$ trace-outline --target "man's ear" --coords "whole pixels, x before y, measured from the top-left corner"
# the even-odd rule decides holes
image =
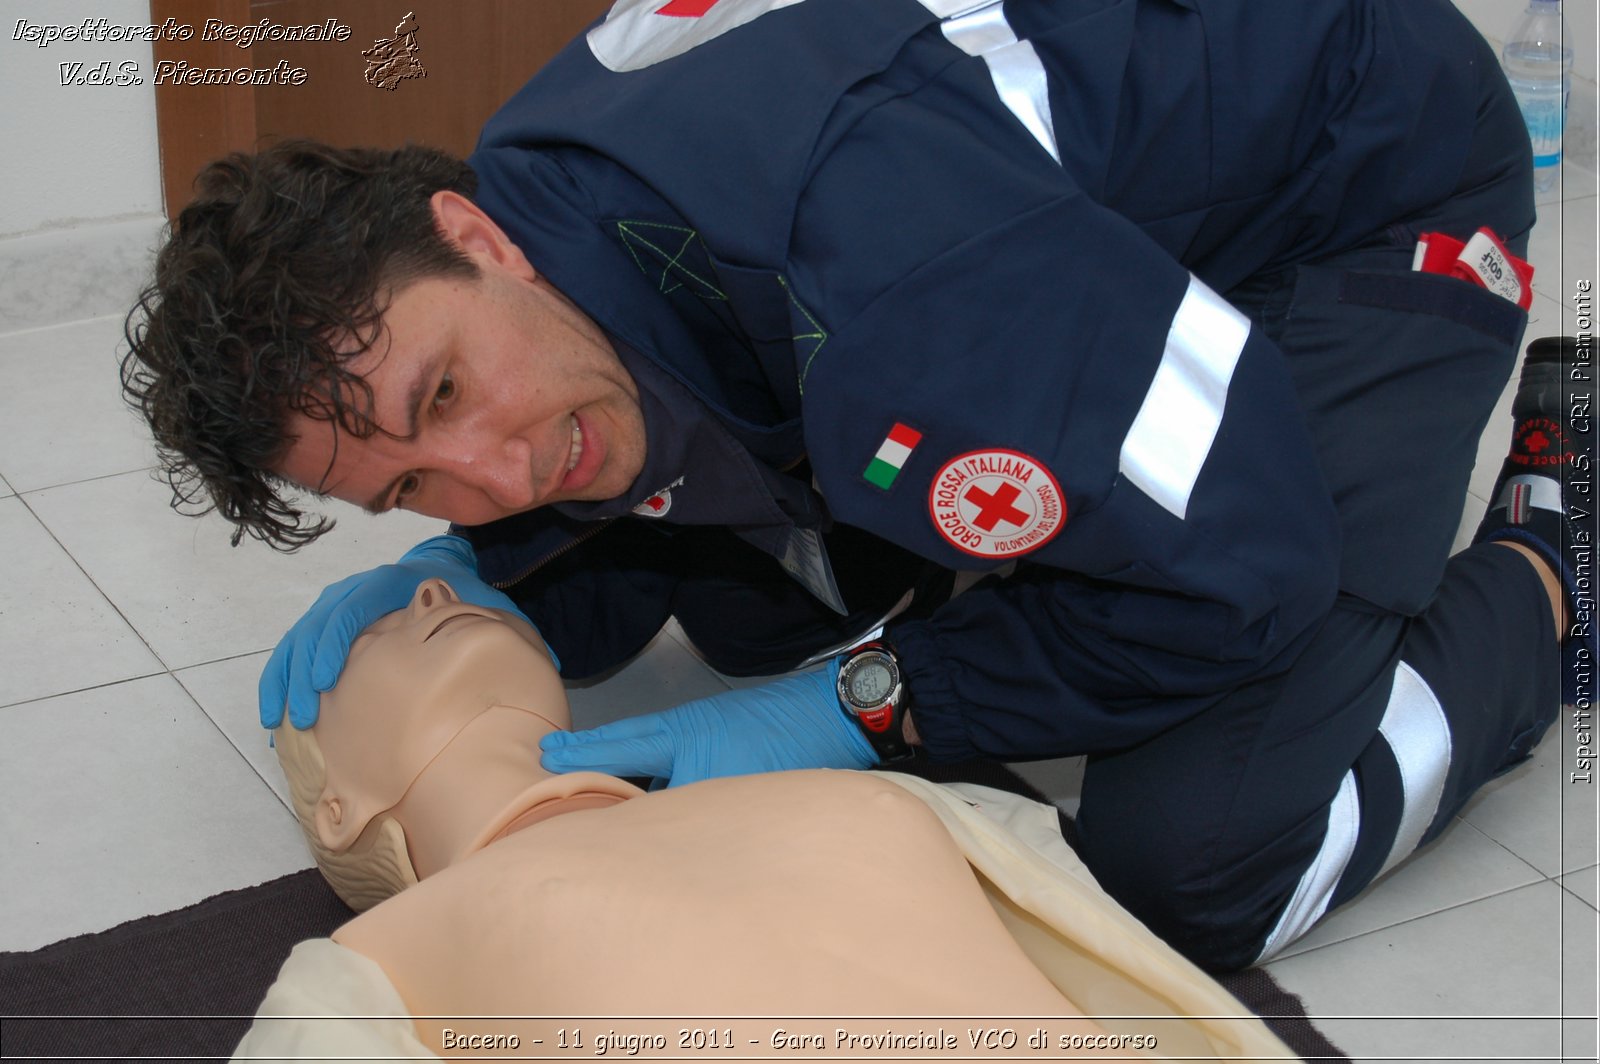
[[[471,200],[454,191],[442,190],[433,194],[430,203],[436,224],[446,238],[482,266],[491,265],[497,266],[527,280],[535,278],[535,272],[522,251],[497,224]]]
[[[316,830],[321,843],[335,853],[343,852],[353,844],[372,817],[373,812],[360,809],[358,803],[346,801],[329,788],[325,788],[317,800],[315,811]]]

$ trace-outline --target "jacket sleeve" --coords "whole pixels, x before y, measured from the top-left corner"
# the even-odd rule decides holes
[[[1115,749],[1143,739],[1205,708],[1232,688],[1286,669],[1328,609],[1336,591],[1339,543],[1333,503],[1318,466],[1282,353],[1241,315],[1126,220],[1079,194],[1068,193],[1014,215],[912,270],[829,336],[804,374],[807,441],[833,514],[957,570],[1015,571],[981,583],[924,621],[904,623],[890,633],[905,660],[917,728],[935,757],[1037,757]]]

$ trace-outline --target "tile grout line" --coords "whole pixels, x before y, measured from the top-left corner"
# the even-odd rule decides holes
[[[173,675],[169,669],[121,678],[87,686],[18,700],[0,705],[0,713],[18,707],[30,705],[56,698],[99,690],[141,680]]]
[[[177,674],[176,672],[234,660],[262,652],[251,651],[245,653],[188,666],[176,671],[170,669],[129,677],[81,688],[59,692],[0,705],[0,713],[16,708],[71,695],[94,691],[164,676],[171,678],[198,711],[202,717],[239,757],[254,776],[263,783],[278,803],[288,808],[266,778],[258,771],[245,753],[238,746]]]
[[[66,320],[40,325],[0,332],[0,345],[10,338],[26,336],[35,333],[89,323],[95,323],[113,320],[126,320],[126,313],[110,313]]]
[[[1535,873],[1547,880],[1553,880],[1560,875],[1565,873],[1559,872],[1552,876],[1530,862],[1497,838],[1458,813],[1454,817],[1455,822],[1471,829],[1495,845]]]
[[[1464,900],[1342,938],[1276,957],[1272,961],[1289,959],[1291,957],[1307,955],[1328,947],[1350,942],[1368,935],[1388,930],[1446,912],[1536,885],[1541,881],[1554,883],[1559,889],[1566,889],[1552,876],[1548,875],[1474,824],[1457,814],[1453,819],[1454,824],[1470,829],[1503,850],[1521,865],[1538,878],[1528,882],[1511,886],[1474,898]]]
[[[298,817],[294,811],[260,771],[256,767],[249,757],[206,709],[197,696],[174,674],[173,679],[194,704],[204,718],[243,762],[249,770],[262,784],[277,803],[288,811],[298,824]]]
[[[16,496],[27,511],[69,560],[115,613],[168,674],[172,674],[172,668],[127,617],[122,610],[98,584],[49,526],[28,502],[25,496],[20,494]]]
[[[65,690],[18,700],[14,702],[0,704],[0,711],[60,697],[77,694],[164,675],[169,676],[182,683],[178,678],[178,672],[224,663],[266,652],[269,648],[261,648],[180,666],[176,668],[130,676],[82,687]]]
[[[140,472],[156,472],[161,468],[157,465],[144,465],[118,471],[100,474],[75,480],[64,481],[57,483],[22,489],[13,489],[14,495],[19,498],[43,492],[125,476]]]
[[[1592,239],[1595,234],[1570,234],[1566,223],[1569,208],[1577,204],[1597,199],[1595,195],[1569,199],[1564,197],[1555,203],[1557,223],[1555,238],[1558,256],[1557,269],[1557,280],[1563,292],[1569,294],[1558,298],[1563,312],[1577,314],[1576,300],[1571,297],[1573,281],[1587,280],[1592,283],[1600,280],[1593,273],[1585,274],[1581,273],[1569,280],[1566,270],[1566,253],[1570,239],[1591,239],[1590,250],[1596,250]],[[1593,266],[1595,261],[1592,257],[1584,266]]]
[[[1556,275],[1557,284],[1563,293],[1570,293],[1565,267],[1565,255],[1570,237],[1582,239],[1595,234],[1569,234],[1566,222],[1569,209],[1581,204],[1600,199],[1600,189],[1596,192],[1581,196],[1563,197],[1546,204],[1534,203],[1535,211],[1547,210],[1552,211],[1556,222],[1554,237],[1557,252]],[[1551,296],[1536,287],[1536,295],[1542,295],[1556,304],[1562,314],[1575,313],[1577,309],[1569,295]],[[1592,281],[1600,280],[1592,275],[1586,278]]]
[[[1329,948],[1347,944],[1369,936],[1378,934],[1472,905],[1551,882],[1548,876],[1540,880],[1494,891],[1481,897],[1459,902],[1434,911],[1408,918],[1331,942],[1324,943],[1290,954],[1280,955],[1267,962],[1263,967],[1268,968],[1281,961],[1307,956]],[[1558,890],[1562,889],[1559,884],[1554,884]]]
[[[1600,914],[1600,908],[1571,888],[1562,883],[1557,879],[1555,881],[1558,887],[1570,894],[1581,903]],[[1591,867],[1586,869],[1578,869],[1568,873],[1563,873],[1563,877],[1567,875],[1575,875],[1584,872],[1593,872],[1595,868]]]

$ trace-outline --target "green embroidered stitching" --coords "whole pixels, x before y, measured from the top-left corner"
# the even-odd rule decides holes
[[[815,340],[815,345],[807,356],[798,377],[799,392],[803,397],[805,380],[809,373],[812,363],[829,338],[827,331],[797,299],[784,276],[780,274],[775,277],[783,288],[792,304],[807,320],[815,328],[814,332],[795,335],[791,341]]]
[[[620,238],[636,263],[647,276],[652,276],[652,271],[639,255],[636,245],[642,246],[664,261],[660,278],[659,290],[664,294],[669,294],[684,286],[679,277],[688,278],[704,291],[695,293],[703,297],[726,301],[728,296],[713,283],[685,266],[681,261],[693,243],[699,239],[697,231],[692,228],[640,220],[618,220],[617,225]],[[683,236],[682,243],[674,254],[645,236],[642,229],[666,230]],[[669,286],[669,277],[675,282]]]

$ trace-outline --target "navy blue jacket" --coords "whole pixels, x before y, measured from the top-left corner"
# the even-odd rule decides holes
[[[1473,32],[1445,0],[1014,0],[987,6],[952,0],[627,0],[563,52],[490,119],[471,164],[481,179],[479,201],[541,271],[612,335],[674,374],[759,459],[779,469],[806,455],[830,514],[952,569],[1007,572],[892,633],[908,672],[918,729],[933,756],[1040,756],[1126,747],[1202,710],[1240,683],[1287,669],[1341,588],[1389,608],[1416,609],[1433,590],[1428,578],[1385,567],[1380,533],[1343,528],[1281,351],[1217,295],[1264,271],[1342,251],[1452,195],[1474,126]],[[544,511],[473,531],[486,579],[508,580],[573,533],[573,521]]]

